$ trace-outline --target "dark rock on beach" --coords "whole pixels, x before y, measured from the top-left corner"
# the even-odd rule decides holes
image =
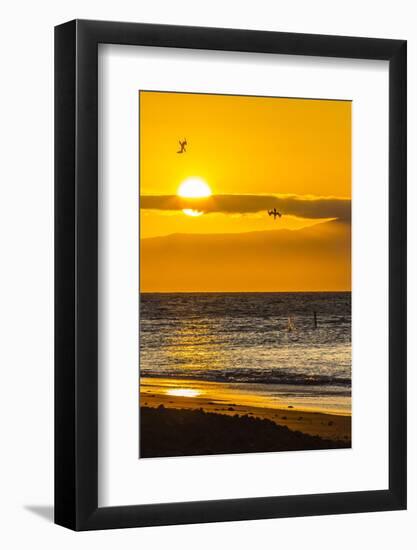
[[[333,441],[291,430],[285,426],[281,426],[270,420],[265,419],[253,418],[247,415],[241,416],[237,414],[233,416],[199,410],[141,407],[140,424],[141,458],[217,454],[286,451],[343,448],[350,447],[350,441]]]

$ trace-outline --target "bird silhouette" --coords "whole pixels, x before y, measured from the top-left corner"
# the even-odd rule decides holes
[[[282,213],[276,210],[276,208],[272,209],[274,210],[268,210],[268,215],[274,217],[274,220],[275,222],[277,215],[280,219],[282,217]]]
[[[181,154],[186,152],[186,150],[187,142],[185,138],[184,139],[183,141],[179,140],[180,150],[177,151],[177,154]]]

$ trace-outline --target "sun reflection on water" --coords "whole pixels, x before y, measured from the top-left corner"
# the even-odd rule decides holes
[[[186,397],[195,397],[199,395],[201,395],[201,391],[196,389],[182,388],[173,388],[175,389],[170,389],[166,390],[166,394],[171,396]]]

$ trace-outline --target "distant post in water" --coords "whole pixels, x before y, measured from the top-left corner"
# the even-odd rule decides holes
[[[317,314],[315,310],[314,313],[314,328],[317,329]]]

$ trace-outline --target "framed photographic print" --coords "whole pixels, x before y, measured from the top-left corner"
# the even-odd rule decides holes
[[[405,509],[406,505],[406,41],[77,20],[55,27],[56,282],[55,443],[55,523],[77,530],[114,528]]]

